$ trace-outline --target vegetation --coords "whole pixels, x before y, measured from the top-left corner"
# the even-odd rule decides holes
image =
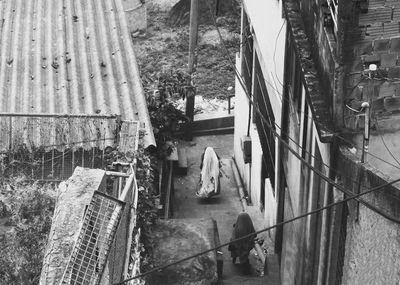
[[[184,74],[178,72],[174,73],[160,75],[158,79],[158,93],[148,97],[148,104],[151,121],[157,145],[155,151],[151,152],[140,147],[136,156],[137,160],[137,169],[136,176],[139,189],[137,227],[141,227],[141,234],[140,241],[142,246],[141,259],[141,267],[142,271],[146,271],[152,267],[152,238],[151,230],[158,217],[158,206],[160,199],[160,194],[158,190],[158,160],[165,160],[167,156],[171,154],[173,142],[176,139],[175,134],[184,128],[187,119],[182,112],[176,109],[169,99],[178,96],[186,96],[187,88],[186,84],[187,80]]]
[[[200,42],[198,54],[198,65],[191,82],[186,70],[189,42],[188,27],[171,27],[167,25],[167,13],[149,4],[149,26],[146,36],[134,39],[134,45],[140,68],[142,81],[147,95],[147,101],[151,120],[157,145],[156,151],[151,154],[147,151],[140,148],[137,157],[138,165],[136,174],[139,188],[139,198],[137,224],[141,229],[141,268],[142,272],[149,270],[152,266],[152,238],[151,229],[158,217],[157,205],[161,196],[156,187],[158,180],[157,166],[155,164],[158,159],[164,159],[172,152],[172,143],[176,138],[176,132],[184,130],[187,119],[182,112],[175,108],[173,102],[180,98],[184,99],[194,82],[197,93],[209,98],[223,97],[230,95],[226,88],[234,85],[234,73],[226,58],[225,51],[216,38],[206,41]],[[220,18],[219,22],[225,31],[232,34],[237,34],[239,25],[237,15],[233,14],[225,18]],[[239,48],[239,42],[238,37],[230,37],[225,43],[233,60],[235,55]],[[216,28],[210,25],[201,25],[199,34],[205,34]]]
[[[146,38],[135,39],[135,47],[141,71],[143,84],[148,95],[149,111],[158,147],[153,154],[142,148],[135,154],[137,159],[137,179],[139,191],[137,226],[141,228],[142,270],[150,269],[151,265],[151,227],[157,220],[159,194],[156,185],[158,177],[156,163],[158,159],[163,159],[173,151],[169,142],[174,140],[176,132],[182,130],[187,120],[183,113],[175,108],[171,101],[178,98],[185,98],[189,88],[193,88],[189,82],[186,69],[189,38],[187,26],[179,27],[171,27],[167,25],[167,14],[150,5],[149,14],[149,28]],[[37,284],[39,280],[46,243],[52,220],[56,197],[55,185],[29,181],[24,175],[0,182],[0,284]],[[215,38],[201,41],[199,43],[197,68],[193,78],[197,94],[211,98],[228,96],[227,87],[234,85],[234,76],[231,67],[226,59],[225,49],[215,42]],[[32,152],[26,153],[24,148],[21,152],[30,160],[17,157],[8,162],[24,166],[29,165],[26,175],[31,175],[39,159]],[[234,15],[219,19],[219,26],[230,34],[238,34],[238,16]],[[125,159],[131,163],[134,154],[122,154],[115,148],[107,149],[105,158],[109,164],[118,159]],[[238,37],[231,36],[225,41],[232,59],[239,48]],[[201,25],[199,33],[200,37],[214,30],[213,25]],[[3,174],[10,172],[1,158],[0,170]]]
[[[158,79],[160,74],[179,72],[183,74],[186,72],[187,68],[189,41],[188,25],[178,26],[170,26],[168,23],[168,8],[162,7],[156,3],[158,1],[150,1],[148,4],[148,28],[145,36],[139,37],[134,39],[134,46],[140,69],[142,79],[145,89],[151,92],[157,88]],[[207,98],[224,98],[232,93],[226,89],[230,86],[234,86],[234,73],[227,59],[225,50],[221,44],[217,35],[215,28],[212,24],[202,24],[199,28],[198,61],[194,78],[194,82],[197,94]],[[240,9],[236,9],[226,16],[217,18],[217,23],[223,34],[226,46],[233,61],[235,60],[235,54],[239,51],[240,45],[239,37],[240,17]]]
[[[151,258],[151,226],[154,225],[158,217],[157,199],[158,199],[156,184],[156,176],[155,171],[157,167],[153,165],[157,159],[151,159],[149,152],[141,148],[137,156],[137,170],[136,175],[139,191],[137,217],[137,228],[141,228],[141,234],[140,238],[141,246],[141,261],[140,263],[142,272],[146,271],[152,265]]]
[[[41,270],[43,257],[48,235],[50,230],[55,203],[55,187],[51,184],[30,183],[23,177],[19,177],[7,182],[1,182],[0,188],[0,220],[4,222],[0,225],[0,240],[1,244],[0,265],[0,276],[1,284],[38,284]]]
[[[188,119],[181,110],[176,109],[170,99],[177,97],[185,97],[188,91],[193,86],[188,86],[187,81],[187,76],[178,71],[170,74],[161,74],[158,78],[158,84],[157,82],[158,89],[152,95],[148,97],[148,107],[151,121],[157,145],[156,154],[157,158],[164,159],[172,153],[172,146],[171,142],[175,139],[176,132],[183,130]]]

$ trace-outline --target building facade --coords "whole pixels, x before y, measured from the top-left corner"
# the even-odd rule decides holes
[[[262,8],[249,1],[243,1],[241,51],[236,64],[242,78],[237,79],[236,105],[248,107],[246,112],[235,113],[235,159],[252,204],[258,205],[265,218],[265,226],[288,220],[376,187],[383,189],[361,197],[360,201],[351,200],[279,227],[273,233],[276,252],[280,258],[282,284],[394,284],[399,281],[399,257],[400,244],[396,235],[398,231],[399,203],[396,185],[381,186],[396,178],[396,172],[400,165],[395,156],[398,145],[395,141],[399,124],[398,109],[398,60],[400,9],[399,1],[368,0],[351,1],[337,0],[286,0],[282,1],[268,1]],[[248,155],[247,144],[251,144],[251,156]]]
[[[269,122],[279,133],[281,111],[281,101],[283,86],[284,49],[286,29],[285,21],[282,17],[282,1],[271,1],[274,3],[253,3],[256,1],[243,1],[241,51],[237,61],[237,69],[242,75],[242,83],[245,87],[248,94],[255,94],[258,99],[258,105],[262,114],[268,114]],[[274,224],[277,204],[276,191],[277,175],[275,168],[278,144],[275,138],[268,128],[264,126],[265,123],[257,113],[251,103],[245,91],[241,86],[237,77],[236,82],[236,93],[235,102],[236,106],[243,106],[243,112],[235,112],[234,152],[235,160],[248,193],[248,198],[254,205],[258,205],[268,224]],[[251,146],[251,155],[246,158],[249,154],[244,153],[242,145],[247,141]],[[269,19],[269,29],[265,29],[265,19]]]

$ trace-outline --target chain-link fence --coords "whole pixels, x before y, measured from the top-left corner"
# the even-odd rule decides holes
[[[0,114],[0,173],[3,178],[20,175],[36,180],[64,180],[71,176],[76,166],[104,169],[110,162],[113,151],[117,150],[123,153],[134,152],[137,147],[139,136],[139,121],[123,121],[117,116],[87,115],[28,114]]]

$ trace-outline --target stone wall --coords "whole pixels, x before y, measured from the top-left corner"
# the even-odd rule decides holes
[[[89,205],[94,192],[105,188],[105,171],[97,169],[88,169],[76,167],[73,175],[67,180],[61,183],[58,188],[58,195],[51,228],[49,235],[43,262],[43,266],[39,284],[59,284],[62,279],[65,270],[71,257],[72,251],[79,235],[82,224],[82,218],[84,215],[87,205]]]

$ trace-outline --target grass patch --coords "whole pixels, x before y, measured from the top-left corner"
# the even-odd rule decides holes
[[[155,5],[149,5],[148,12],[148,18],[149,26],[145,37],[134,39],[134,46],[145,90],[153,92],[156,88],[157,76],[162,73],[187,72],[187,68],[189,44],[189,26],[171,27],[167,24],[167,12],[160,9]],[[222,98],[234,94],[234,90],[228,91],[228,87],[234,87],[235,74],[233,69],[230,65],[226,55],[224,47],[219,43],[219,38],[214,37],[210,43],[203,43],[198,46],[198,54],[197,67],[193,76],[197,91],[197,95],[201,95],[206,98]],[[224,17],[223,21],[219,21],[219,28],[229,32],[230,37],[225,39],[225,44],[229,51],[230,58],[235,62],[235,55],[239,50],[239,30],[240,24],[238,18],[232,14]],[[214,26],[204,24],[199,27],[199,41],[204,34],[208,31],[216,30]]]

